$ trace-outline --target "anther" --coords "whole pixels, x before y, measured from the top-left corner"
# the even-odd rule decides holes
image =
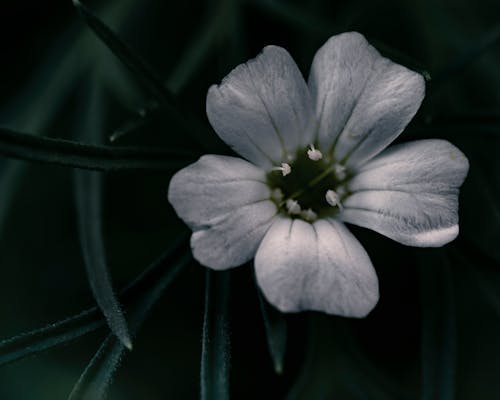
[[[317,215],[310,207],[309,209],[301,211],[300,216],[305,220],[309,222],[313,222],[317,219]]]
[[[287,163],[281,163],[281,166],[279,167],[273,167],[272,170],[277,171],[281,171],[282,175],[285,176],[286,176],[291,173],[291,166]]]
[[[318,160],[322,159],[323,156],[320,150],[316,149],[313,144],[310,144],[310,149],[306,151],[309,158],[310,159],[314,161],[318,161]]]
[[[340,198],[336,191],[330,189],[329,191],[328,189],[325,195],[325,198],[328,204],[334,207],[338,207],[341,211],[343,208],[343,207],[340,202]]]
[[[289,198],[286,202],[286,207],[289,214],[295,215],[299,215],[301,212],[301,208],[299,204],[296,200],[290,199]]]

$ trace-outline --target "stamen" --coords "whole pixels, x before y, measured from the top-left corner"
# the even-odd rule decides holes
[[[280,203],[283,199],[284,195],[281,189],[279,188],[275,188],[271,193],[271,199],[278,203]]]
[[[286,176],[291,173],[291,166],[287,163],[281,163],[281,166],[279,167],[273,167],[272,170],[277,171],[281,171],[283,176]]]
[[[300,216],[305,220],[309,222],[313,222],[317,219],[317,215],[310,207],[309,209],[301,211]]]
[[[340,202],[340,198],[338,194],[333,189],[332,191],[331,189],[327,191],[325,195],[325,198],[328,204],[334,207],[338,207],[341,211],[343,208],[343,207]]]
[[[299,204],[296,200],[290,199],[289,198],[286,202],[286,207],[288,212],[293,215],[297,215],[301,213],[301,208]]]
[[[335,164],[334,167],[334,174],[337,179],[337,180],[341,181],[345,179],[347,175],[345,166],[340,164]]]
[[[310,148],[307,152],[308,158],[314,161],[317,161],[323,158],[323,156],[320,150],[316,149],[313,144],[310,144]]]

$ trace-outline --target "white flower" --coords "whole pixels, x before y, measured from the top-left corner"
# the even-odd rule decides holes
[[[254,59],[235,68],[220,84],[209,89],[207,97],[207,113],[210,123],[221,138],[246,160],[227,156],[207,155],[176,174],[170,182],[168,197],[177,213],[194,231],[191,240],[193,255],[203,265],[218,270],[238,266],[254,258],[257,281],[268,301],[284,312],[315,310],[345,316],[362,317],[368,314],[378,301],[378,279],[367,253],[345,226],[345,222],[369,228],[403,244],[422,247],[443,246],[458,235],[458,191],[468,171],[468,161],[456,147],[444,140],[423,140],[396,145],[385,149],[402,131],[417,111],[424,96],[424,79],[418,74],[381,56],[359,33],[351,32],[332,37],[315,54],[307,85],[290,55],[282,47],[268,46]]]

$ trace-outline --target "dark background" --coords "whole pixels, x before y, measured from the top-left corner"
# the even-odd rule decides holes
[[[209,126],[204,114],[206,90],[238,64],[257,54],[268,43],[286,47],[306,76],[314,53],[331,35],[353,29],[364,34],[383,54],[430,77],[423,106],[398,141],[432,137],[449,139],[467,155],[472,167],[461,194],[461,234],[456,241],[442,249],[410,249],[366,230],[352,228],[368,251],[379,276],[381,299],[375,310],[363,321],[306,313],[287,316],[288,342],[283,375],[274,374],[250,264],[231,271],[230,329],[231,345],[231,394],[234,399],[281,399],[290,393],[304,399],[497,399],[500,392],[500,242],[500,187],[499,183],[500,107],[500,5],[497,1],[400,1],[307,1],[236,0],[204,1],[119,0],[85,3],[158,72],[183,106]],[[112,133],[137,119],[137,112],[151,100],[134,78],[90,31],[69,1],[49,0],[41,2],[3,1],[0,10],[0,125],[27,133],[92,142],[106,141]],[[94,304],[86,276],[78,234],[73,170],[69,168],[0,159],[0,337],[5,339],[72,315]],[[124,357],[109,393],[109,399],[189,399],[198,397],[205,270],[193,262],[169,287],[138,334],[133,351]],[[122,287],[162,252],[183,228],[165,198],[170,174],[145,172],[104,173],[103,226],[108,263],[115,287]],[[108,331],[104,328],[64,347],[0,368],[0,400],[65,399]],[[194,157],[202,153],[161,110],[153,111],[116,143],[191,149]],[[96,138],[85,126],[97,117],[88,88],[97,88],[106,137]],[[204,137],[223,153],[228,151],[212,133]]]

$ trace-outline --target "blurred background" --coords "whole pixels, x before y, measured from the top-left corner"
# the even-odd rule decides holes
[[[372,259],[380,280],[381,300],[366,320],[352,320],[312,313],[282,316],[268,310],[274,330],[266,330],[250,264],[231,271],[229,307],[226,320],[230,341],[230,394],[233,399],[497,399],[500,394],[500,180],[500,3],[492,0],[351,1],[219,0],[193,1],[130,0],[86,1],[87,6],[156,71],[175,98],[175,103],[201,123],[194,140],[151,95],[88,27],[69,0],[26,2],[4,0],[0,11],[0,125],[23,133],[94,143],[152,147],[187,152],[193,161],[204,152],[196,141],[202,141],[219,153],[229,153],[210,128],[204,112],[207,87],[220,81],[234,66],[256,55],[266,44],[285,46],[306,76],[314,53],[331,35],[352,30],[359,31],[386,56],[427,76],[427,95],[419,112],[398,141],[444,137],[460,148],[470,160],[471,170],[461,192],[460,238],[441,249],[412,249],[366,230],[352,228]],[[166,191],[172,171],[96,172],[1,158],[0,163],[0,338],[7,339],[68,317],[95,305],[87,277],[81,243],[86,224],[102,223],[106,259],[115,289],[124,287],[187,230],[166,201]],[[169,285],[138,332],[131,352],[126,351],[114,372],[108,399],[197,399],[200,392],[200,365],[206,276],[204,268],[191,261]],[[110,330],[103,326],[77,339],[14,363],[7,360],[18,349],[1,342],[0,400],[66,399]],[[88,214],[87,202],[102,198],[99,215]],[[278,340],[278,354],[270,355],[267,337]],[[282,372],[276,373],[276,358],[284,357]],[[34,338],[28,335],[24,347]]]

